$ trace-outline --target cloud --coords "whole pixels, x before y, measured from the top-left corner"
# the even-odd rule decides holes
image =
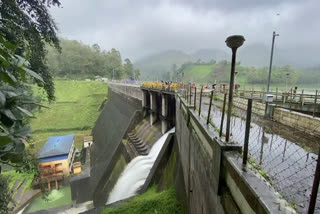
[[[299,46],[316,48],[320,48],[320,44],[316,41],[320,36],[320,21],[319,16],[320,4],[315,0],[300,1],[296,0],[267,0],[230,0],[226,1],[220,0],[183,0],[163,1],[147,0],[137,1],[111,0],[107,1],[99,0],[92,1],[84,0],[72,1],[62,1],[63,8],[52,8],[52,15],[58,24],[60,35],[69,39],[77,39],[89,44],[99,43],[104,49],[118,48],[124,56],[134,59],[138,59],[149,54],[169,49],[177,49],[189,52],[204,48],[217,48],[229,51],[224,42],[226,37],[233,34],[243,34],[246,39],[245,45],[256,43],[262,43],[270,47],[272,31],[276,30],[281,35],[277,39],[276,46],[285,49]]]

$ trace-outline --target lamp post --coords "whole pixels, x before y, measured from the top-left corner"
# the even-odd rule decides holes
[[[235,72],[236,56],[236,52],[239,47],[243,44],[245,40],[243,36],[241,35],[232,35],[234,36],[229,36],[225,41],[227,46],[232,49],[232,61],[230,79],[229,89],[228,108],[227,116],[226,135],[226,141],[229,142],[230,133],[231,117],[232,104],[233,96],[234,82]]]

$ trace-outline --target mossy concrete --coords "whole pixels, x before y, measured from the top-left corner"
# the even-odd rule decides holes
[[[107,185],[108,189],[102,188],[108,181],[110,176],[119,159],[120,158],[122,164],[124,159],[119,157],[121,157],[122,154],[126,161],[129,161],[126,151],[121,143],[122,139],[129,127],[132,119],[135,115],[135,112],[142,110],[141,100],[130,97],[124,96],[115,91],[109,87],[108,92],[108,100],[104,105],[92,131],[93,140],[94,142],[90,150],[90,162],[91,166],[90,175],[82,179],[82,182],[78,182],[73,188],[78,189],[77,198],[72,198],[79,203],[90,200],[94,200],[95,206],[104,204],[106,202],[107,192],[111,190],[112,185]],[[118,177],[114,175],[113,178]]]

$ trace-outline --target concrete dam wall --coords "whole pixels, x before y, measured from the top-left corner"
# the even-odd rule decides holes
[[[108,195],[119,178],[121,173],[132,158],[128,153],[127,144],[123,142],[130,136],[129,132],[141,132],[145,129],[157,129],[158,123],[154,123],[154,115],[158,114],[157,121],[162,123],[167,119],[161,115],[163,104],[175,111],[174,115],[175,133],[164,143],[147,179],[145,184],[138,193],[143,192],[154,183],[158,185],[159,191],[174,185],[179,199],[187,213],[195,214],[252,213],[286,213],[285,209],[279,208],[280,201],[279,197],[272,187],[252,168],[243,169],[241,151],[241,146],[237,144],[228,144],[218,137],[218,133],[207,125],[205,120],[198,116],[197,112],[178,94],[173,94],[174,103],[161,101],[157,108],[150,106],[149,111],[142,113],[142,109],[148,109],[148,103],[152,104],[154,96],[173,96],[155,91],[142,91],[139,87],[117,84],[109,84],[109,97],[93,130],[94,144],[91,150],[91,171],[88,188],[77,195],[83,200],[80,196],[88,197],[90,191],[96,208],[103,207],[108,199]],[[154,126],[148,127],[145,121],[149,121]],[[145,128],[140,128],[143,123]]]
[[[148,178],[149,184],[158,183],[160,190],[171,184],[175,185],[178,196],[188,213],[250,213],[285,213],[286,209],[280,208],[280,200],[278,194],[274,190],[253,168],[249,168],[244,171],[242,165],[241,146],[236,144],[228,144],[218,137],[218,133],[207,125],[203,118],[198,117],[192,106],[189,106],[183,98],[176,94],[175,97],[175,106],[166,106],[175,110],[175,119],[176,131],[174,139],[168,144],[168,148],[163,148],[163,154],[161,160],[157,160],[155,166],[152,170],[152,177]],[[129,92],[127,96],[141,97],[136,86],[134,94],[129,88],[130,86],[121,86],[116,90],[120,90],[124,93]],[[150,99],[154,96],[148,93],[158,93],[153,89],[146,93],[143,91],[144,95],[141,99],[147,99],[149,94]],[[148,103],[148,100],[143,100],[142,104]]]
[[[72,192],[72,199],[79,203],[93,199],[95,204],[104,204],[103,200],[107,200],[101,196],[108,190],[104,188],[112,188],[109,186],[101,186],[103,180],[108,180],[115,165],[116,165],[117,163],[121,174],[121,168],[124,168],[126,164],[129,160],[121,141],[129,126],[131,121],[139,115],[138,111],[141,110],[141,100],[135,99],[128,96],[121,96],[118,91],[117,93],[109,86],[108,95],[108,99],[105,103],[101,111],[101,113],[92,131],[94,143],[91,148],[90,154],[91,172],[84,178],[82,177],[71,182]],[[116,177],[112,178],[113,182],[117,179]]]

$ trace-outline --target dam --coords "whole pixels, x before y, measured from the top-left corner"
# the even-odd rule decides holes
[[[281,153],[276,156],[283,154],[283,158],[277,159],[272,157],[273,153],[267,153],[266,140],[272,137],[269,133],[257,133],[260,129],[258,125],[252,123],[252,142],[249,148],[250,152],[260,149],[259,144],[264,152],[263,161],[259,164],[259,155],[252,153],[252,158],[248,166],[242,165],[242,140],[244,131],[243,118],[232,117],[233,142],[226,142],[223,136],[219,136],[219,131],[214,124],[219,122],[222,115],[214,104],[213,110],[208,109],[209,104],[204,101],[209,97],[203,97],[202,115],[196,105],[199,101],[199,96],[196,92],[188,97],[181,92],[142,87],[135,85],[109,83],[108,99],[102,108],[100,116],[93,130],[94,143],[90,151],[90,172],[83,176],[72,178],[71,183],[72,200],[78,203],[93,200],[94,208],[86,213],[94,213],[106,206],[117,204],[117,201],[130,199],[135,195],[145,192],[151,185],[156,184],[162,189],[168,188],[168,182],[175,187],[178,199],[182,204],[186,213],[293,213],[305,211],[308,207],[307,203],[302,204],[296,203],[295,207],[291,206],[292,201],[300,202],[305,200],[308,202],[309,196],[300,196],[297,192],[305,190],[311,191],[310,187],[306,187],[283,191],[291,185],[283,183],[283,177],[273,178],[281,174],[277,165],[281,165],[288,173],[281,175],[290,178],[291,170],[295,167],[302,168],[306,166],[306,170],[310,172],[305,180],[312,183],[317,155],[300,147],[294,141],[285,143],[286,154]],[[271,142],[277,148],[283,146],[281,138],[274,136],[276,140]],[[287,181],[294,185],[300,180],[293,177]],[[204,114],[212,111],[210,123]],[[291,160],[297,152],[301,153],[301,157]],[[264,162],[268,163],[269,171],[264,171]],[[303,159],[308,158],[307,162],[303,166]],[[271,171],[273,177],[265,175]],[[254,139],[262,139],[261,143]],[[270,165],[271,160],[276,163]]]

